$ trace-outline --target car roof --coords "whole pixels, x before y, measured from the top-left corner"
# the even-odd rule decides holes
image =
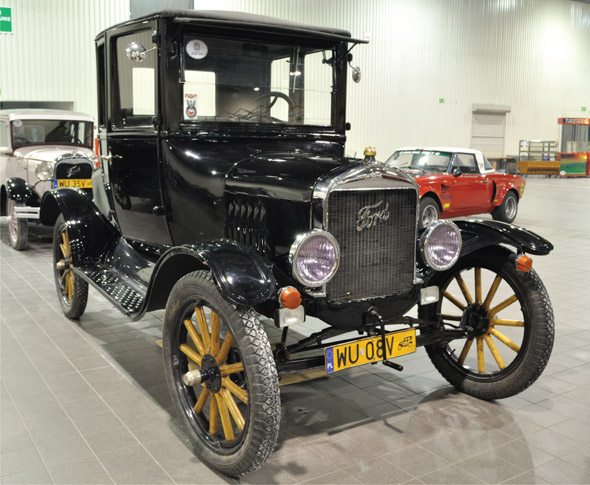
[[[461,153],[465,153],[477,155],[483,153],[479,150],[472,149],[468,148],[450,147],[403,147],[395,150],[396,151],[431,151],[444,152],[457,153],[455,152]]]
[[[364,40],[353,39],[349,31],[337,28],[309,25],[267,16],[241,12],[208,10],[183,10],[168,9],[157,12],[115,25],[103,31],[97,35],[97,39],[106,32],[127,25],[139,23],[158,18],[181,22],[193,21],[201,25],[208,25],[220,27],[241,28],[263,31],[271,30],[291,34],[296,34],[359,43],[368,43]]]
[[[65,120],[88,121],[94,122],[94,118],[92,116],[82,113],[62,110],[40,109],[14,109],[12,110],[0,110],[0,117],[4,118],[8,118],[8,121],[12,121],[17,119],[26,120]]]

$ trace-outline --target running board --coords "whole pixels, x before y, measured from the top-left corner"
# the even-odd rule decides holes
[[[100,268],[76,268],[76,272],[108,299],[119,310],[127,316],[137,313],[141,308],[145,299],[147,288],[122,273],[111,267],[104,267]]]

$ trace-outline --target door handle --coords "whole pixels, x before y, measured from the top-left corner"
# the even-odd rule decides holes
[[[157,216],[161,216],[166,214],[166,210],[165,206],[154,206],[152,210],[152,213]]]

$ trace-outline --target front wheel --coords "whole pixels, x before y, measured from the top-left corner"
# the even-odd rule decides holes
[[[166,380],[175,407],[200,459],[214,469],[233,477],[244,475],[258,469],[266,460],[274,448],[278,435],[281,409],[277,372],[268,338],[255,312],[251,309],[237,308],[220,294],[210,274],[205,271],[197,271],[187,275],[177,282],[168,299],[163,329],[163,354]]]
[[[505,196],[502,204],[493,211],[492,214],[493,219],[509,223],[512,223],[516,217],[518,210],[518,197],[513,193],[515,192],[509,191]]]
[[[62,215],[60,215],[57,220],[54,227],[53,242],[53,256],[54,276],[56,288],[60,305],[65,316],[71,319],[78,319],[84,312],[86,307],[88,296],[88,283],[79,276],[74,271],[70,241],[66,223]]]
[[[461,326],[468,330],[468,338],[426,346],[426,350],[432,362],[444,378],[457,389],[470,395],[487,400],[506,398],[522,392],[540,376],[548,361],[554,341],[554,323],[552,307],[546,291],[538,275],[532,269],[527,273],[517,271],[507,249],[496,247],[484,249],[463,258],[449,271],[436,275],[429,283],[440,287],[440,302],[420,308],[421,317],[432,321],[440,319],[444,322]]]
[[[7,220],[10,243],[15,250],[20,251],[26,249],[28,241],[28,223],[27,219],[17,218],[15,208],[18,206],[22,206],[25,204],[19,203],[11,199],[7,199]]]

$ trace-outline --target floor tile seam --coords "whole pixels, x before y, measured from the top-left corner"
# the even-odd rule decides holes
[[[390,456],[397,453],[396,452],[384,454],[383,458],[395,466],[411,476],[415,479],[419,479],[420,476],[423,476],[441,469],[451,465],[453,465],[453,463],[441,456],[431,451],[424,448],[418,443],[413,443],[411,446],[419,448],[423,452],[428,453],[438,458],[442,459],[445,463],[444,465],[428,472],[418,475],[412,473],[396,465],[386,456]]]
[[[42,380],[47,386],[49,391],[65,414],[67,418],[76,430],[81,438],[85,443],[93,456],[95,457],[111,480],[114,482],[113,478],[104,466],[84,436],[80,431],[78,427],[62,404],[57,398],[55,394],[40,373],[37,367],[32,361],[20,342],[17,342],[23,351],[26,357],[39,375]],[[45,460],[39,451],[38,444],[30,432],[29,427],[25,424],[25,427],[30,438],[38,455],[53,483],[55,483],[55,480]],[[19,416],[23,423],[27,423],[26,422],[17,407],[16,409]],[[7,391],[14,403],[14,400],[8,388]]]
[[[97,460],[110,478],[114,481],[112,477],[98,456],[90,445],[87,440],[61,402],[57,398],[53,391],[39,371],[36,365],[32,360],[21,343],[18,340],[17,342],[27,357],[29,361],[41,378],[69,420],[79,434],[90,450],[92,454]],[[143,444],[132,430],[126,424],[109,404],[105,400],[101,394],[95,390],[95,389],[84,375],[76,369],[81,378],[95,391],[98,397],[114,415],[124,427],[144,450],[174,483],[174,481],[170,475],[153,455]],[[60,351],[66,360],[72,365],[71,361],[47,333],[43,327],[37,323],[41,330]],[[119,370],[115,368],[132,386],[137,387],[123,375]],[[24,422],[22,415],[18,414]],[[31,437],[34,444],[36,441]],[[112,368],[114,366],[109,362]],[[43,462],[46,468],[48,466]]]

